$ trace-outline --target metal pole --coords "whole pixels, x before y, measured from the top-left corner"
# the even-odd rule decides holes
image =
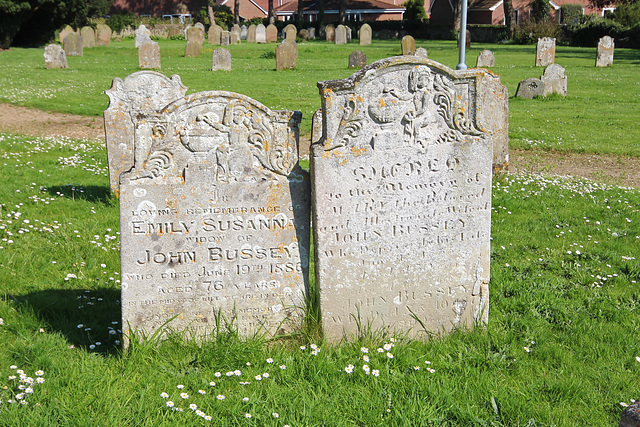
[[[467,68],[465,63],[466,45],[466,38],[467,16],[467,0],[459,0],[462,2],[461,19],[461,25],[459,37],[459,62],[456,67],[457,70],[466,70]]]

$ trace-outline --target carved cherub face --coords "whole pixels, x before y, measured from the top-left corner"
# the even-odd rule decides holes
[[[423,69],[415,69],[410,72],[409,78],[409,88],[411,92],[422,91],[427,91],[430,89],[432,81],[432,76],[427,70]]]

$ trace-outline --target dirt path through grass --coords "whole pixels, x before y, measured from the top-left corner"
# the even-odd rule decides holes
[[[624,186],[640,188],[640,158],[636,158],[608,155],[514,150],[513,148],[510,152],[510,171],[514,173],[537,173],[544,172],[549,174],[564,175],[588,178],[597,181]],[[16,106],[5,103],[0,103],[0,131],[40,136],[65,136],[73,138],[99,139],[104,141],[104,123],[102,117],[89,117],[58,113],[47,112],[35,109]],[[301,154],[307,154],[309,141],[304,138],[301,144]]]

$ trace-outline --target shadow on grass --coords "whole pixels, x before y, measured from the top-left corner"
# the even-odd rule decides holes
[[[117,354],[120,348],[118,342],[122,343],[121,320],[120,291],[106,288],[90,290],[72,290],[56,289],[33,292],[25,295],[12,297],[18,309],[31,311],[39,318],[48,324],[52,332],[56,331],[62,334],[72,346],[92,352],[107,354]]]
[[[61,186],[55,186],[47,187],[47,192],[54,196],[61,194],[69,198],[74,200],[76,199],[83,200],[95,203],[101,203],[107,205],[112,205],[112,198],[109,187],[103,186],[96,186],[92,185],[88,186],[83,186],[79,184],[68,184]]]

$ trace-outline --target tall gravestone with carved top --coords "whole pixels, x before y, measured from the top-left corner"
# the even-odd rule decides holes
[[[556,44],[556,39],[548,37],[538,38],[536,53],[536,61],[535,65],[545,67],[549,65],[554,63],[555,58]]]
[[[217,328],[233,328],[242,336],[285,334],[300,328],[303,313],[307,283],[310,222],[309,174],[299,167],[297,145],[301,113],[292,111],[273,111],[253,99],[231,92],[212,91],[192,94],[153,112],[137,115],[134,121],[134,166],[120,177],[120,227],[121,239],[122,315],[125,335],[134,329],[151,335],[166,323],[169,329],[187,331],[193,337],[208,337],[218,332]]]
[[[480,70],[457,72],[433,61],[412,56],[402,56],[376,61],[345,80],[319,82],[324,126],[322,139],[311,146],[316,281],[320,296],[321,320],[325,338],[332,341],[355,336],[366,330],[404,333],[418,338],[460,327],[468,327],[488,320],[491,208],[492,142],[483,122],[477,95],[485,79],[499,80],[497,76]]]

